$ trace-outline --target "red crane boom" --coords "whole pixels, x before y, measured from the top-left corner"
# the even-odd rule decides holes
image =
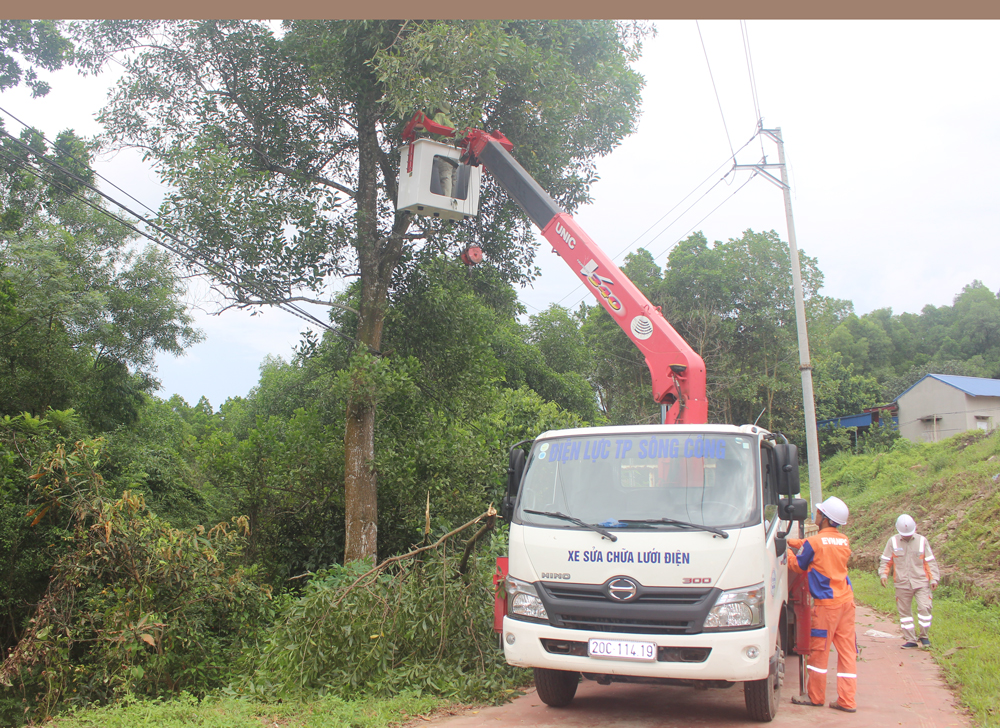
[[[502,133],[471,130],[459,143],[466,151],[463,161],[484,166],[515,201],[522,207],[557,253],[575,272],[586,287],[643,354],[651,375],[654,401],[668,406],[664,424],[703,424],[707,422],[706,372],[703,360],[668,322],[659,309],[650,302],[567,212],[566,214],[509,153],[513,146]]]

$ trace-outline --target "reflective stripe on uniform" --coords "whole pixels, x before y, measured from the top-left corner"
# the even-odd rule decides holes
[[[839,678],[843,678],[856,679],[857,675],[853,673],[839,673],[838,671],[837,676]]]
[[[827,669],[822,669],[811,665],[807,665],[807,668],[818,673],[826,674],[827,673]]]

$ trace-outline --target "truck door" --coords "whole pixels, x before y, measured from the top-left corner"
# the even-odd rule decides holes
[[[767,574],[767,597],[766,601],[767,621],[773,640],[777,638],[777,632],[787,592],[787,560],[785,548],[778,554],[775,541],[778,534],[788,528],[788,522],[779,523],[779,499],[776,458],[771,447],[762,444],[761,451],[761,500],[764,511],[764,525],[766,536],[765,550],[768,565]]]

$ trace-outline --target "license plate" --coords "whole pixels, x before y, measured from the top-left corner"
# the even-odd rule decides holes
[[[589,639],[588,654],[590,658],[621,660],[645,661],[650,662],[655,661],[657,652],[655,643],[649,642],[640,642],[623,640]]]

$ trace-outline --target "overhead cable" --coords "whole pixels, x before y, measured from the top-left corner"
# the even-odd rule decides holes
[[[735,155],[751,144],[758,135],[759,131],[748,139],[740,149],[736,151],[713,171],[670,209],[631,242],[610,258],[615,262],[629,251],[641,239],[694,194],[725,167],[735,163]],[[732,169],[720,178],[672,221],[667,225],[648,242],[651,242],[668,230],[713,190],[727,178]],[[585,284],[579,283],[552,305],[559,305],[565,300],[575,294]]]
[[[157,214],[156,211],[111,181],[94,170],[95,176],[123,194],[153,214]],[[89,165],[89,161],[75,156],[70,150],[50,140],[43,134],[41,134],[42,138],[52,146],[74,157],[77,161]],[[0,111],[19,123],[26,129],[35,129],[6,109],[0,106]]]
[[[664,254],[668,253],[688,236],[696,228],[723,205],[731,199],[745,187],[758,173],[754,172],[748,178],[745,182],[738,187],[702,218],[691,227],[688,231],[660,253],[654,256],[654,261],[660,259]],[[586,294],[576,302],[574,306],[578,305],[588,298],[590,294]]]
[[[741,20],[740,25],[751,90],[752,101],[754,108],[754,117],[759,133],[763,128],[763,121],[759,101],[750,47],[749,38],[748,27],[745,20]],[[763,145],[763,140],[761,137],[761,145],[762,159],[766,159],[766,154]]]
[[[702,35],[699,22],[696,19],[696,24],[710,78],[717,102],[720,113],[732,156],[736,157],[733,148],[731,139],[725,119],[719,94],[715,83],[708,56],[707,51]]]
[[[126,226],[135,233],[146,238],[209,274],[226,285],[251,291],[266,301],[273,294],[262,288],[259,282],[241,280],[238,273],[235,280],[220,263],[209,258],[207,262],[194,254],[189,245],[169,231],[140,215],[53,160],[49,159],[4,130],[0,130],[0,134],[9,139],[43,162],[56,169],[150,227],[177,245],[172,245],[138,228],[132,223],[116,215],[109,210],[67,190],[72,197]],[[278,302],[269,304],[355,343],[360,342],[292,303]],[[50,184],[61,185],[54,177],[47,177],[38,170],[21,160],[4,154],[5,158]]]

